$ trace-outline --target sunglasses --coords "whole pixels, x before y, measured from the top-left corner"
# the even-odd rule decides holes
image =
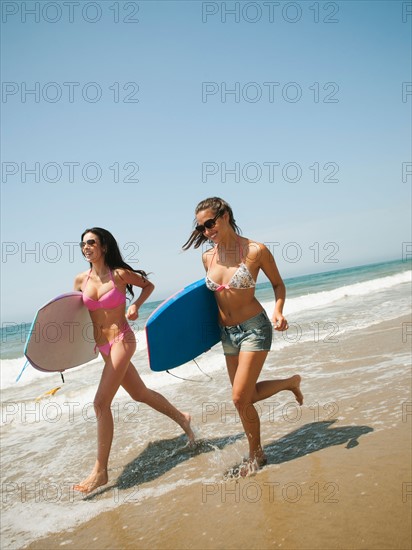
[[[201,225],[196,225],[195,229],[200,233],[205,233],[203,232],[207,229],[212,229],[216,224],[217,219],[223,214],[222,212],[218,212],[218,214],[213,218],[207,220]]]
[[[81,249],[83,249],[86,245],[91,246],[93,246],[97,244],[95,239],[90,239],[85,242],[80,242],[79,244]]]

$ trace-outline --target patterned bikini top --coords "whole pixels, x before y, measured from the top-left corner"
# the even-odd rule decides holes
[[[209,276],[209,273],[212,263],[217,251],[217,247],[216,245],[215,250],[206,275],[205,279],[206,285],[208,289],[214,292],[219,292],[226,289],[247,289],[255,287],[256,283],[251,274],[246,264],[242,261],[228,283],[224,285],[215,283]],[[239,240],[239,250],[242,255],[240,244]]]

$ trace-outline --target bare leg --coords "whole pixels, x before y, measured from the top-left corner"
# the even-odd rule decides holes
[[[238,411],[249,442],[249,461],[256,461],[258,467],[267,461],[260,443],[260,420],[257,412],[253,404],[284,390],[292,391],[300,405],[303,403],[303,396],[300,390],[300,375],[295,375],[286,379],[257,382],[259,376],[268,352],[242,352],[237,356],[226,356],[226,362],[229,376],[232,386],[232,395],[234,403]]]
[[[259,376],[268,352],[264,351],[257,352],[242,352],[237,356],[226,356],[227,364],[232,384],[232,398],[238,412],[249,443],[249,459],[252,461],[256,460],[258,465],[262,465],[266,459],[261,446],[260,435],[260,420],[257,412],[253,404],[256,392],[256,383]],[[234,369],[235,360],[238,366]]]
[[[173,420],[181,427],[188,437],[190,442],[194,442],[195,436],[190,425],[191,419],[190,415],[177,409],[161,394],[146,387],[144,383],[132,363],[128,363],[130,364],[122,381],[122,385],[133,399],[146,404],[157,411],[167,416]]]
[[[136,346],[135,342],[127,342],[124,340],[113,345],[109,356],[103,356],[105,360],[105,364],[94,402],[94,406],[97,419],[97,458],[93,469],[90,475],[79,484],[74,486],[74,489],[84,493],[89,493],[108,482],[108,475],[107,470],[109,457],[113,436],[113,418],[111,408],[112,401],[124,377],[126,371],[130,363],[130,359],[134,352]]]
[[[107,468],[114,430],[111,403],[121,384],[133,399],[147,404],[156,410],[166,415],[179,424],[187,435],[191,443],[196,438],[190,426],[191,418],[189,414],[178,410],[162,395],[146,387],[134,367],[130,362],[136,346],[135,342],[129,342],[125,339],[113,345],[109,356],[104,356],[105,365],[95,398],[94,405],[97,421],[97,458],[91,474],[79,484],[75,485],[74,489],[85,493],[89,493],[108,482]]]
[[[297,401],[301,406],[303,403],[303,396],[300,389],[301,376],[295,375],[285,379],[272,380],[257,382],[254,394],[252,399],[253,403],[266,399],[281,391],[288,390],[293,392]],[[236,372],[239,356],[226,356],[226,360],[229,377],[233,387],[233,382]]]
[[[299,375],[295,375],[290,378],[270,381],[264,381],[256,383],[256,389],[253,403],[267,398],[279,392],[284,390],[288,390],[293,392],[298,403],[301,405],[303,404],[303,396],[301,392],[300,387],[301,378]]]

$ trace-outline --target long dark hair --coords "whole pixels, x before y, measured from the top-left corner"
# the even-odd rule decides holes
[[[139,273],[145,281],[148,276],[146,272],[142,270],[138,270],[134,269],[124,261],[117,242],[111,233],[105,229],[97,227],[95,227],[84,230],[81,236],[81,241],[83,241],[84,235],[89,232],[98,236],[100,241],[101,246],[105,248],[105,264],[112,270],[119,268],[127,269]],[[134,297],[133,288],[131,284],[127,284],[126,287],[128,292]],[[92,267],[91,262],[90,265]]]
[[[219,197],[211,197],[202,201],[196,206],[195,215],[204,210],[211,209],[216,217],[219,213],[219,217],[228,211],[229,216],[229,222],[236,234],[241,234],[240,228],[236,225],[232,209],[228,203]],[[199,233],[195,228],[186,242],[182,247],[183,250],[188,250],[193,244],[196,249],[209,239],[203,233]],[[195,218],[193,225],[195,226],[197,222]]]

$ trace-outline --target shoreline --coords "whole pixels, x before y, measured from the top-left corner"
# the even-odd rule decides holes
[[[339,451],[332,448],[324,449],[322,457],[304,458],[265,468],[254,477],[226,483],[208,482],[188,491],[185,487],[177,488],[170,493],[166,502],[160,509],[157,499],[139,501],[138,491],[129,492],[117,509],[102,514],[79,527],[32,543],[26,548],[47,550],[61,546],[93,550],[125,548],[174,550],[179,549],[238,549],[286,548],[290,550],[335,549],[355,550],[362,549],[410,549],[410,511],[411,489],[406,485],[410,479],[406,456],[404,464],[399,463],[399,435],[411,444],[410,431],[405,424],[401,432],[392,430],[376,439],[364,438],[355,463],[347,447]],[[358,463],[369,463],[376,460],[370,470],[361,472]],[[386,469],[390,463],[396,470],[385,476]],[[336,458],[342,471],[337,472]],[[375,454],[379,448],[379,459]],[[218,539],[224,533],[224,539]]]
[[[335,346],[316,347],[320,372],[304,377],[304,350],[315,343],[302,343],[296,347],[296,372],[302,373],[305,402],[299,418],[292,422],[296,407],[291,407],[286,418],[262,419],[262,439],[269,463],[253,477],[222,482],[222,462],[230,462],[246,444],[240,425],[223,425],[218,413],[207,418],[208,429],[214,429],[216,435],[227,429],[232,438],[218,456],[203,451],[186,457],[153,477],[148,466],[141,482],[126,476],[127,467],[139,464],[139,451],[129,452],[130,463],[113,469],[123,471],[117,479],[110,480],[112,489],[88,499],[90,504],[102,499],[111,499],[114,507],[71,529],[48,535],[23,547],[44,550],[61,546],[79,549],[127,548],[186,549],[272,548],[305,549],[393,549],[406,550],[411,548],[411,507],[412,499],[411,444],[412,407],[409,369],[402,365],[390,367],[390,376],[384,369],[374,373],[374,357],[382,360],[401,350],[408,352],[411,336],[405,338],[405,327],[410,330],[410,316],[404,316],[343,336]],[[290,373],[290,353],[281,350],[275,354],[277,371],[281,377],[284,369]],[[274,357],[262,373],[264,379],[271,371]],[[140,455],[156,449],[156,443],[151,442]],[[323,400],[316,408],[312,400],[321,394]],[[329,367],[334,358],[340,377]],[[169,483],[170,478],[180,473],[180,482]],[[178,437],[170,440],[170,449],[176,448]],[[324,405],[338,404],[337,410]],[[371,388],[380,377],[379,386]]]
[[[334,267],[324,270],[300,273],[292,276],[284,277],[285,284],[289,283],[289,285],[302,279],[329,277],[334,274],[339,275],[345,273],[379,267],[385,270],[395,265],[401,268],[394,273],[399,273],[411,269],[412,261],[401,257],[399,258],[384,259],[366,264],[354,265],[353,264],[338,268]],[[162,297],[153,297],[153,299],[142,305],[141,311],[143,320],[146,320],[152,311],[182,288],[194,281],[186,281],[176,285],[174,288],[164,292]],[[46,296],[41,304],[37,303],[32,309],[31,313],[19,317],[19,320],[15,319],[11,321],[12,315],[6,315],[7,320],[1,319],[1,326],[10,324],[9,328],[13,333],[15,325],[28,325],[27,331],[31,326],[34,314],[38,307],[50,300],[50,296]],[[270,288],[270,283],[266,281],[257,283],[257,291],[263,291]],[[65,290],[59,289],[56,295],[71,291],[71,288]],[[388,274],[379,273],[371,279],[387,276]],[[294,297],[290,294],[289,298]],[[6,360],[6,357],[1,358]],[[24,316],[26,320],[22,319]]]

